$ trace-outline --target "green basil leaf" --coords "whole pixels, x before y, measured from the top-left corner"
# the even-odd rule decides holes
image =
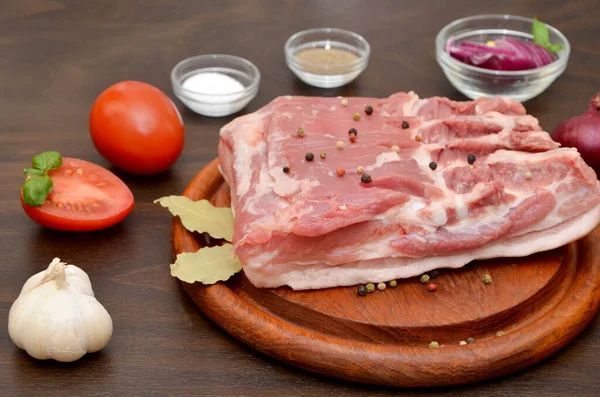
[[[35,176],[26,180],[23,186],[23,199],[25,203],[30,206],[39,206],[43,205],[47,197],[52,190],[53,186],[53,182],[49,176],[46,175],[42,176]]]
[[[545,47],[549,44],[549,32],[547,26],[542,22],[541,22],[536,18],[534,18],[533,23],[533,30],[534,42]]]
[[[23,173],[26,175],[41,176],[45,175],[43,174],[45,173],[41,170],[35,169],[24,169]]]
[[[56,169],[62,165],[62,157],[58,152],[54,151],[50,151],[39,154],[33,157],[32,164],[32,168],[40,170],[45,173],[50,170]]]

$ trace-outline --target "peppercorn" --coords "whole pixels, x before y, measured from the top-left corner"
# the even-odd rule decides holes
[[[344,148],[344,142],[342,141],[338,141],[336,144],[337,149],[341,150],[342,149]]]
[[[297,135],[301,137],[303,137],[305,134],[305,132],[303,128],[301,127],[299,127],[297,131]]]
[[[527,181],[528,180],[532,179],[532,173],[529,171],[528,171],[524,173],[524,177]]]
[[[438,270],[434,270],[430,273],[430,277],[433,279],[437,279],[439,276],[439,272]]]
[[[356,171],[358,175],[363,174],[364,170],[364,167],[362,166],[357,166],[357,167]]]
[[[460,346],[465,345],[468,343],[465,341],[460,341],[459,345],[462,345]]]
[[[432,161],[432,162],[429,163],[429,168],[432,170],[436,170],[437,168],[437,163]]]
[[[312,152],[308,152],[307,154],[306,152],[305,159],[308,161],[313,161],[314,157],[314,154]]]
[[[359,285],[357,291],[358,295],[363,296],[367,294],[367,291],[364,285]]]
[[[360,114],[358,113],[354,113],[353,118],[356,121],[360,120]]]
[[[475,339],[472,337],[470,337],[466,339],[467,344],[471,344],[475,343]]]
[[[370,175],[366,174],[362,174],[361,178],[361,182],[365,184],[371,183],[372,181],[372,179]]]
[[[433,341],[427,346],[432,349],[436,349],[440,347],[439,343],[437,341]]]
[[[498,331],[496,334],[497,337],[503,336],[505,333],[504,331]]]
[[[286,166],[283,167],[283,172],[286,173],[286,174],[290,172],[290,167]]]
[[[484,274],[482,278],[482,281],[486,284],[490,284],[492,283],[492,279],[491,275],[487,274]]]
[[[357,135],[358,133],[358,131],[354,128],[350,128],[348,132],[349,136],[351,134]]]
[[[415,141],[420,142],[421,142],[421,137],[420,135],[416,135],[415,137]]]
[[[420,281],[421,283],[426,284],[430,281],[430,276],[426,274],[425,274],[421,276]]]
[[[356,135],[354,134],[350,134],[349,137],[349,139],[351,143],[355,143],[356,141]]]
[[[366,106],[364,110],[367,115],[371,115],[372,114],[374,110],[373,110],[372,106],[368,105],[369,106]]]
[[[386,288],[386,284],[382,282],[381,282],[377,284],[377,289],[381,291],[385,290]]]
[[[475,160],[476,162],[476,158],[473,154],[470,154],[467,156],[467,160],[470,165],[474,164]]]
[[[346,172],[344,168],[337,168],[336,172],[339,177],[340,175],[340,177],[345,175],[345,171]]]
[[[388,282],[389,287],[395,288],[397,286],[397,282],[396,280],[392,280]]]
[[[371,293],[375,291],[375,285],[373,283],[370,283],[366,284],[366,291],[369,293]]]
[[[342,99],[340,103],[342,105],[340,106],[346,107],[348,104],[348,100],[346,99]]]
[[[410,126],[408,122],[406,121],[402,121],[402,128],[404,129],[408,129]]]
[[[437,284],[433,283],[429,283],[427,286],[428,290],[432,292],[435,292],[437,290],[438,286]]]
[[[400,149],[399,146],[395,145],[394,144],[391,148],[391,150],[397,153],[401,150]]]
[[[323,159],[327,158],[326,157],[326,152],[321,152],[320,154],[320,158]]]

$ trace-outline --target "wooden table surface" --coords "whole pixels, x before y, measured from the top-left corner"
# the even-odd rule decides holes
[[[288,94],[386,96],[397,91],[415,90],[422,97],[437,95],[464,100],[445,79],[434,58],[434,36],[443,25],[459,17],[489,12],[536,16],[562,30],[571,41],[572,53],[567,72],[540,96],[525,105],[550,132],[562,119],[585,111],[588,99],[600,88],[600,11],[595,0],[541,0],[493,2],[441,1],[180,1],[121,1],[3,0],[0,13],[0,248],[3,258],[0,276],[0,396],[27,396],[55,391],[71,396],[120,395],[152,396],[171,395],[398,395],[397,391],[342,382],[293,369],[246,348],[207,320],[186,296],[177,280],[169,277],[171,216],[151,201],[163,195],[180,194],[195,174],[217,154],[218,129],[233,117],[212,119],[193,114],[176,101],[186,125],[186,146],[178,163],[168,173],[152,177],[136,177],[116,172],[132,189],[137,205],[124,223],[107,230],[84,234],[63,233],[40,228],[24,215],[18,199],[24,169],[34,154],[50,149],[110,167],[94,148],[88,134],[88,115],[94,100],[101,91],[118,81],[134,79],[154,84],[173,98],[169,77],[172,66],[185,57],[208,53],[229,53],[248,58],[258,66],[263,76],[259,95],[243,112],[255,111],[276,96]],[[106,349],[72,364],[36,361],[14,346],[7,333],[8,311],[27,278],[45,268],[55,255],[82,268],[90,275],[96,295],[114,319],[114,335]],[[552,358],[528,370],[485,383],[443,390],[403,390],[401,395],[425,395],[444,392],[451,396],[600,396],[600,325],[596,319],[572,344]],[[323,90],[304,85],[284,66],[283,42],[297,30],[326,26],[350,29],[362,34],[373,45],[370,66],[354,83],[341,89]]]

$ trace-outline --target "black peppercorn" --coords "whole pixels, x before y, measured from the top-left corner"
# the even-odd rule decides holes
[[[348,132],[350,134],[352,134],[357,135],[358,133],[358,131],[354,128],[350,128]]]
[[[433,271],[429,273],[431,278],[433,279],[437,279],[439,276],[439,271],[437,270],[433,270]]]
[[[363,285],[359,285],[357,291],[358,295],[363,296],[367,294],[367,291],[365,286]]]
[[[374,110],[373,110],[372,106],[369,105],[365,107],[365,110],[364,110],[367,115],[371,115],[372,114]]]
[[[402,128],[404,129],[408,129],[410,126],[408,122],[407,121],[403,121],[402,124]]]
[[[286,174],[290,172],[290,168],[288,166],[284,166],[286,167],[283,167],[283,172],[286,173]]]
[[[432,162],[429,163],[429,166],[431,170],[436,170],[437,168],[437,163],[432,161]]]
[[[471,337],[470,337],[466,339],[467,344],[471,344],[475,343],[475,339]]]
[[[305,156],[305,159],[308,161],[313,161],[314,157],[314,154],[312,152],[308,152]]]
[[[475,160],[476,162],[476,158],[473,154],[470,154],[467,156],[467,160],[470,165],[474,164]]]
[[[361,178],[361,182],[367,184],[372,182],[372,179],[370,175],[366,174],[362,174]]]

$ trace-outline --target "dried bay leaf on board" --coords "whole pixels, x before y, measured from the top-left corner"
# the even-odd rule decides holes
[[[233,215],[230,208],[218,207],[213,206],[208,200],[193,201],[184,196],[176,196],[172,195],[157,199],[153,203],[159,203],[170,211],[175,216],[179,216],[184,227],[188,230],[194,232],[205,232],[214,238],[221,238],[231,242],[233,238],[234,222]]]
[[[178,278],[183,281],[189,283],[200,282],[204,284],[213,284],[219,281],[225,281],[242,269],[242,264],[235,256],[231,244],[225,244],[220,246],[202,248],[194,253],[184,253],[178,254],[175,263],[170,265],[171,271],[171,275]]]

